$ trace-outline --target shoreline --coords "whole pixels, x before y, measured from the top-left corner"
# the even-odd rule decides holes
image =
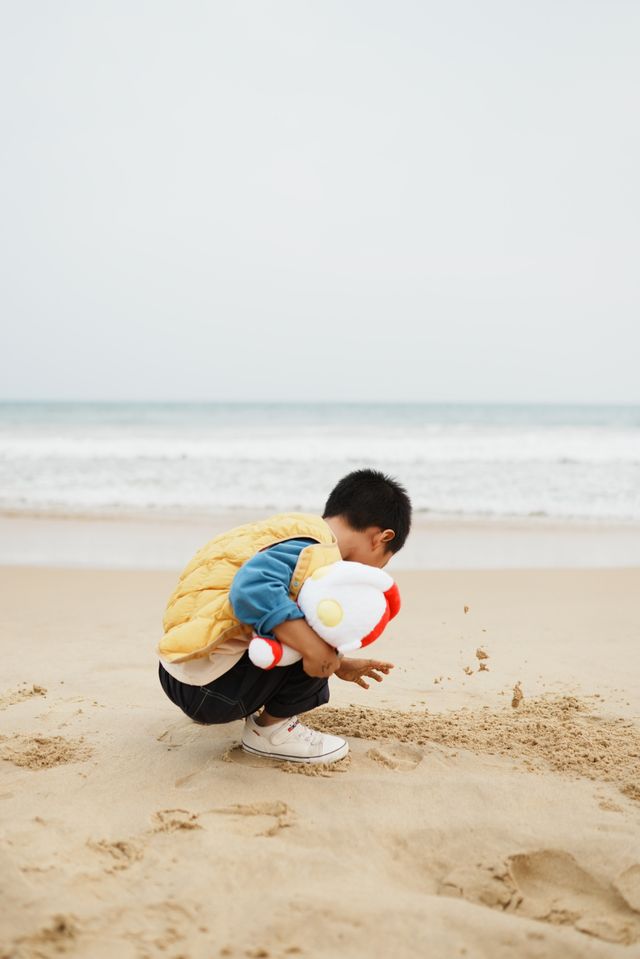
[[[156,510],[150,508],[146,509],[82,510],[69,511],[49,509],[23,509],[0,508],[0,520],[49,520],[87,522],[126,522],[179,524],[231,522],[235,525],[282,512],[311,512],[298,507],[285,511],[267,507],[260,509],[237,507],[213,510],[173,510],[164,507]],[[454,526],[510,525],[527,527],[531,526],[553,528],[575,527],[596,528],[605,526],[614,528],[627,527],[637,529],[640,533],[640,519],[625,517],[554,516],[543,512],[534,512],[526,514],[450,513],[414,509],[412,520],[414,528],[430,525],[445,527]]]

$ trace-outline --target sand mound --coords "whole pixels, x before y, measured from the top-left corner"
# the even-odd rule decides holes
[[[42,686],[34,684],[30,685],[24,684],[17,689],[6,693],[0,696],[0,710],[4,710],[10,706],[36,696],[45,696],[47,692],[46,688]]]
[[[60,736],[23,735],[16,734],[11,737],[0,737],[0,759],[8,761],[18,766],[22,766],[32,769],[43,769],[67,763],[83,761],[91,756],[92,750],[84,741],[83,737],[73,740]]]
[[[466,749],[472,752],[505,755],[522,760],[529,766],[542,766],[588,778],[615,783],[628,798],[640,800],[640,731],[631,720],[609,719],[590,714],[586,704],[570,696],[552,699],[540,698],[520,702],[519,709],[494,710],[488,707],[474,711],[465,709],[447,714],[433,714],[372,708],[353,705],[346,707],[323,707],[308,715],[313,728],[334,734],[374,740],[386,740],[424,745],[430,742]]]

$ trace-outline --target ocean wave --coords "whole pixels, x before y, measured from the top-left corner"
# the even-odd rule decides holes
[[[337,479],[354,468],[373,466],[398,477],[408,487],[416,510],[444,515],[545,516],[563,518],[640,519],[640,430],[635,412],[606,422],[605,411],[584,423],[562,420],[545,410],[541,422],[530,411],[503,407],[482,419],[426,421],[424,409],[379,407],[303,411],[250,408],[204,419],[203,408],[164,407],[119,409],[120,421],[84,406],[70,406],[66,413],[41,407],[4,416],[0,405],[0,510],[12,512],[46,511],[72,513],[121,511],[189,513],[233,509],[253,510],[260,513],[289,509],[319,510]]]
[[[151,461],[160,463],[182,460],[251,463],[314,462],[328,458],[341,461],[366,458],[374,454],[380,459],[399,464],[465,462],[515,462],[640,464],[640,431],[554,430],[521,431],[461,430],[456,431],[388,433],[364,428],[356,432],[316,434],[308,430],[264,433],[247,430],[240,434],[187,439],[180,436],[149,437],[141,436],[90,437],[83,435],[32,436],[0,435],[0,459],[10,462],[28,461],[56,463],[62,461]]]

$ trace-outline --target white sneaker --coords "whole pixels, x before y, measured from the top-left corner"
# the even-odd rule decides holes
[[[269,726],[259,726],[255,721],[255,716],[248,716],[245,721],[245,726],[242,737],[242,748],[247,752],[265,757],[295,762],[312,763],[332,763],[347,755],[349,748],[347,741],[339,737],[315,731],[304,725],[295,716]]]

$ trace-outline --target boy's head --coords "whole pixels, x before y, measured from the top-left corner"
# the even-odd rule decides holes
[[[410,529],[411,519],[411,503],[405,488],[390,477],[376,470],[362,469],[353,472],[342,478],[330,494],[322,515],[336,536],[343,559],[381,567],[404,545]]]

